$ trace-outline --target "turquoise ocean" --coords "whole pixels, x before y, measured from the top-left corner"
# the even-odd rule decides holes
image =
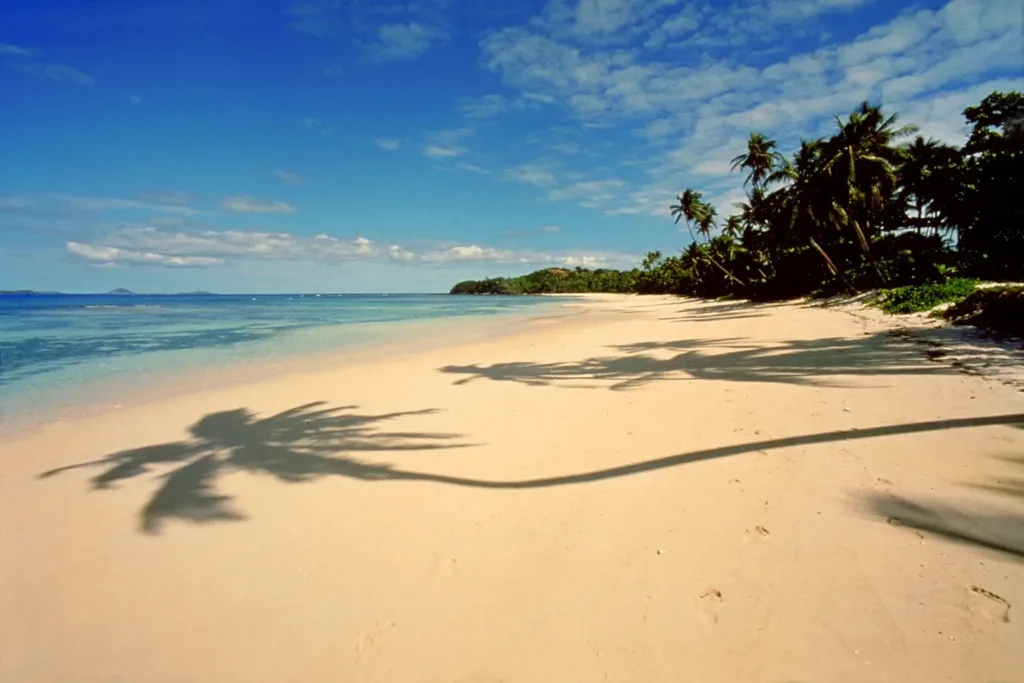
[[[0,296],[0,418],[21,417],[74,402],[97,400],[101,394],[113,396],[142,385],[156,386],[191,372],[201,375],[203,370],[252,367],[283,362],[314,353],[339,353],[388,344],[415,344],[425,337],[443,335],[449,329],[458,343],[459,321],[496,321],[543,315],[563,303],[540,297],[458,297],[446,295],[91,295],[35,294]]]

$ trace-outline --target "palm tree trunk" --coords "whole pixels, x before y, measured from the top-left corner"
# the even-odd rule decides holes
[[[888,285],[887,280],[883,274],[875,258],[865,235],[856,219],[852,219],[851,222],[861,247],[874,271],[881,285],[884,287]]]
[[[714,264],[718,268],[731,280],[735,282],[741,286],[745,288],[746,284],[742,281],[729,272],[726,268],[716,261],[710,253],[710,247],[707,256],[708,260]]]
[[[858,294],[857,290],[849,284],[845,277],[839,270],[829,256],[813,237],[809,237],[809,243],[822,257],[833,276],[838,278],[844,287],[852,294]]]

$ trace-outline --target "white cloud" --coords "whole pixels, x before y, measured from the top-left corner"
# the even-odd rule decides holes
[[[598,208],[614,200],[617,191],[627,185],[623,180],[615,178],[600,180],[582,180],[549,190],[547,198],[551,201],[559,201],[574,200],[586,208]]]
[[[701,24],[701,18],[696,6],[690,5],[680,13],[666,19],[651,33],[644,46],[650,48],[659,48],[673,40],[677,40],[699,28]]]
[[[428,137],[434,144],[449,145],[453,145],[457,144],[465,138],[473,135],[475,131],[473,128],[460,128],[437,131],[430,133]]]
[[[374,142],[378,148],[388,151],[397,151],[400,147],[400,143],[398,140],[389,138],[379,138]]]
[[[170,231],[151,226],[124,227],[95,240],[95,244],[69,243],[68,250],[75,255],[92,260],[107,262],[131,262],[139,265],[208,266],[243,260],[315,261],[338,261],[379,257],[392,254],[393,248],[381,248],[363,236],[348,241],[322,233],[310,239],[292,234],[234,230]]]
[[[865,5],[869,0],[738,0],[722,9],[700,2],[597,0],[582,3],[551,0],[540,19],[492,32],[481,40],[483,64],[523,97],[541,95],[567,110],[583,129],[629,121],[639,137],[652,143],[619,157],[622,166],[642,167],[645,177],[618,187],[575,188],[561,185],[549,165],[513,167],[503,177],[548,188],[548,198],[577,200],[583,205],[614,214],[666,215],[676,193],[686,185],[707,191],[707,196],[724,196],[742,187],[742,175],[729,172],[729,160],[742,149],[751,130],[777,139],[783,152],[794,150],[802,137],[825,135],[833,128],[832,115],[844,115],[865,99],[880,101],[888,112],[901,112],[903,122],[920,124],[925,131],[955,143],[963,140],[963,107],[979,101],[994,85],[1004,90],[1024,88],[1020,67],[1024,16],[1017,0],[951,0],[938,10],[916,9],[893,17],[840,44],[827,44],[781,58],[752,45],[773,47],[788,35],[814,35],[814,22],[826,13],[846,12]],[[667,48],[688,50],[695,57],[665,58]],[[738,42],[749,43],[741,51],[727,47]]]
[[[465,162],[459,162],[455,164],[455,168],[482,175],[491,175],[491,170],[472,164]]]
[[[546,252],[526,250],[502,249],[471,244],[449,246],[424,253],[420,260],[427,263],[485,262],[499,264],[514,264],[526,267],[560,266],[573,267],[633,267],[640,261],[635,255],[605,252]]]
[[[90,75],[72,67],[65,65],[40,62],[33,62],[15,65],[20,70],[38,76],[48,78],[55,81],[84,85],[92,85],[95,81]]]
[[[183,204],[187,199],[186,195],[183,201],[175,202],[167,202],[154,198],[153,202],[116,198],[94,197],[55,193],[47,196],[72,210],[90,213],[96,213],[126,210],[139,210],[186,215],[197,215],[198,211]]]
[[[170,231],[151,226],[121,227],[89,242],[71,241],[65,246],[70,254],[95,264],[177,267],[208,267],[248,261],[269,261],[342,263],[351,261],[382,260],[410,264],[441,264],[463,262],[476,262],[528,264],[631,264],[636,261],[631,255],[597,252],[544,252],[495,248],[473,244],[444,244],[418,252],[400,245],[381,245],[365,237],[342,239],[323,233],[310,238],[292,234],[232,230]],[[553,234],[559,230],[556,226],[547,226],[538,232]]]
[[[422,149],[422,153],[426,156],[436,158],[448,158],[462,156],[469,151],[460,143],[463,139],[474,134],[474,128],[460,128],[433,132],[427,135],[428,143]]]
[[[26,48],[11,44],[0,43],[0,55],[7,55],[19,57],[31,57],[37,55],[38,51],[32,49]]]
[[[298,173],[294,171],[285,169],[277,169],[275,172],[275,176],[287,183],[295,185],[306,183],[306,179]]]
[[[501,235],[508,238],[529,236],[534,235],[553,235],[561,233],[561,228],[556,225],[546,225],[536,230],[528,229],[524,230],[516,229],[507,229],[502,231]]]
[[[143,252],[128,250],[112,247],[101,247],[75,242],[68,242],[66,247],[69,252],[88,261],[96,262],[103,267],[109,267],[117,265],[142,265],[168,267],[207,267],[220,265],[225,262],[221,259],[207,257],[181,257],[149,252]]]
[[[139,195],[143,200],[165,205],[182,206],[189,204],[192,200],[192,196],[183,191],[177,190],[173,191],[150,192]]]
[[[487,118],[492,117],[503,112],[508,108],[508,104],[506,100],[503,96],[495,94],[490,94],[475,98],[459,98],[459,109],[466,116],[470,118]]]
[[[422,153],[426,156],[437,158],[457,157],[465,154],[467,150],[465,148],[454,146],[447,147],[438,145],[427,145],[422,149]]]
[[[408,262],[413,261],[416,257],[415,253],[400,246],[396,245],[389,245],[386,249],[386,256],[393,261],[404,262]]]
[[[416,23],[401,23],[379,26],[377,33],[376,40],[368,45],[367,50],[370,57],[376,61],[400,60],[413,59],[428,51],[435,44],[447,40],[447,34],[438,27]]]
[[[506,169],[503,174],[504,179],[540,186],[550,186],[557,184],[557,179],[553,171],[549,168],[539,164],[526,164]]]
[[[242,213],[267,214],[290,214],[295,212],[296,208],[287,202],[272,200],[264,200],[242,195],[224,198],[220,203],[220,207],[228,211]]]
[[[84,85],[92,85],[95,81],[89,74],[70,66],[52,63],[38,59],[42,52],[36,49],[22,47],[17,45],[0,43],[0,58],[11,67],[22,72],[56,81]]]
[[[321,38],[333,35],[341,29],[342,21],[337,12],[341,5],[335,0],[290,0],[284,8],[284,13],[287,18],[285,25],[291,29]]]

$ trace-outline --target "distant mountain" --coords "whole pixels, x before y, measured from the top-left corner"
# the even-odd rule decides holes
[[[177,296],[215,296],[215,294],[210,292],[200,290],[200,291],[183,292],[175,294]]]
[[[127,289],[122,288],[118,288],[111,291],[107,292],[108,295],[134,295],[135,293]]]

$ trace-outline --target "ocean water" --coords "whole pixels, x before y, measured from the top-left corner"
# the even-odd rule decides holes
[[[101,387],[109,394],[144,381],[159,383],[160,378],[180,377],[183,372],[244,366],[285,360],[316,352],[340,351],[386,343],[413,341],[430,331],[435,334],[448,322],[488,316],[541,315],[544,308],[558,305],[539,297],[456,297],[445,295],[294,295],[0,295],[0,417],[14,417],[87,398]]]

